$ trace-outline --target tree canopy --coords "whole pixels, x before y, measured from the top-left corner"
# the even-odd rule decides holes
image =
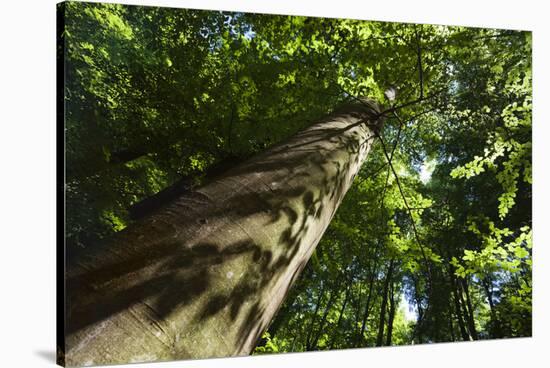
[[[67,254],[71,256],[122,229],[173,195],[207,182],[210,177],[291,136],[344,103],[367,95],[383,104],[386,121],[369,156],[302,274],[254,353],[282,352],[531,336],[531,257],[532,253],[531,176],[531,32],[307,17],[67,2],[64,6],[65,26],[62,35],[65,66],[66,218]]]

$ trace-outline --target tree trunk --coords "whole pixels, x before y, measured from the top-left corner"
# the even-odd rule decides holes
[[[374,102],[365,100],[366,104],[349,104],[288,140],[234,168],[202,187],[177,197],[172,203],[138,221],[113,237],[110,242],[87,249],[84,255],[71,261],[66,272],[66,312],[67,318],[66,361],[68,365],[100,364],[116,364],[130,362],[247,355],[276,313],[289,289],[306,264],[368,153],[377,131],[381,126],[380,109]]]
[[[501,338],[502,336],[500,327],[500,323],[497,316],[493,300],[493,295],[492,280],[489,278],[485,278],[482,282],[483,287],[486,294],[487,299],[490,309],[490,314],[491,318],[490,323],[490,332],[492,338]]]
[[[346,288],[345,293],[344,300],[341,307],[335,329],[336,333],[333,334],[329,348],[329,350],[332,350],[336,341],[336,340],[342,319],[346,308],[351,289],[352,281],[352,279],[350,275]]]
[[[353,324],[355,332],[356,340],[356,344],[360,343],[359,342],[360,332],[360,328],[359,324],[361,312],[361,302],[363,291],[363,282],[359,281],[358,283],[359,285],[356,297],[355,309],[356,311],[354,315],[355,315],[355,323]]]
[[[339,293],[338,292],[340,283],[338,279],[335,286],[330,292],[330,296],[326,306],[322,317],[318,327],[317,332],[309,350],[316,350],[318,341],[320,337],[323,332],[325,322],[334,302],[338,297]]]
[[[449,328],[451,340],[451,342],[454,342],[455,340],[455,335],[453,322],[452,303],[450,299],[449,300]],[[450,295],[450,298],[452,298],[452,295]]]
[[[461,308],[460,302],[457,291],[453,288],[453,297],[455,305],[455,311],[457,320],[461,334],[463,340],[466,341],[470,341],[471,339],[464,322],[463,317],[462,306]]]
[[[416,323],[412,333],[413,337],[413,341],[418,341],[418,343],[423,343],[423,328],[425,315],[423,306],[422,305],[422,298],[420,292],[418,281],[413,273],[412,277],[414,284],[414,299],[416,303],[417,311],[418,314]]]
[[[466,326],[463,319],[463,314],[459,294],[458,287],[456,279],[454,275],[454,267],[449,264],[448,267],[450,286],[451,284],[452,297],[454,302],[456,318],[458,323],[462,338],[465,341],[471,341],[470,336],[467,330],[466,331]]]
[[[391,259],[388,267],[385,281],[383,290],[382,301],[380,311],[379,325],[377,339],[376,346],[382,346],[383,342],[383,336],[385,324],[385,318],[387,305],[389,288],[389,284],[391,280],[393,269],[393,259]]]
[[[469,324],[469,315],[465,300],[464,299],[463,291],[461,285],[461,281],[457,279],[456,284],[458,299],[460,300],[460,304],[463,318],[466,324],[468,338],[469,342],[474,340],[473,336],[471,332],[471,328]]]
[[[475,326],[474,313],[470,297],[467,280],[466,279],[462,279],[461,281],[461,285],[464,292],[466,296],[466,302],[468,322],[468,326],[470,333],[471,336],[473,340],[478,340],[478,337],[477,332]]]
[[[387,331],[386,342],[386,346],[391,346],[392,342],[393,325],[395,314],[395,301],[394,284],[395,283],[391,282],[390,287],[390,306],[388,316],[388,322]]]
[[[324,296],[325,291],[325,287],[324,282],[321,286],[321,290],[319,293],[314,311],[311,318],[311,321],[305,341],[306,352],[307,351],[311,350],[311,339],[313,332],[314,326],[317,316],[319,310]]]
[[[368,317],[370,310],[371,302],[373,291],[374,282],[377,272],[378,261],[378,257],[375,257],[372,268],[370,274],[368,294],[364,311],[361,326],[359,339],[357,347],[360,347],[364,340],[364,334],[366,327]]]

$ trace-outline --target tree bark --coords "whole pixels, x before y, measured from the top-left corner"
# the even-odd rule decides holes
[[[362,320],[359,339],[357,347],[358,346],[359,348],[364,340],[364,333],[366,329],[367,320],[370,312],[371,302],[373,291],[374,282],[377,272],[378,260],[377,256],[373,261],[373,265],[370,274],[368,294]]]
[[[491,337],[496,338],[501,338],[502,336],[501,332],[500,323],[497,316],[493,299],[493,295],[492,280],[488,277],[483,279],[482,283],[484,291],[485,291],[490,310],[491,321],[490,325],[491,325],[490,331]]]
[[[341,309],[340,308],[339,316],[337,321],[335,330],[339,332],[340,325],[346,308],[351,289],[352,281],[352,277],[350,276],[348,280],[348,282],[346,286],[345,294]],[[336,341],[337,336],[336,332],[335,334],[333,334],[329,348],[329,350],[332,350]]]
[[[457,289],[456,290],[456,285],[453,285],[453,289],[452,290],[453,294],[453,298],[455,305],[455,311],[457,320],[463,341],[470,341],[471,339],[463,319],[463,313],[461,304]]]
[[[386,342],[386,346],[391,346],[392,342],[393,325],[395,314],[395,300],[394,285],[393,280],[390,285],[390,306],[388,314],[388,322],[387,331]]]
[[[470,297],[467,280],[465,279],[461,279],[461,286],[466,296],[466,302],[468,322],[468,326],[470,333],[471,336],[473,340],[478,340],[478,337],[477,332],[475,326],[474,313]]]
[[[388,298],[389,286],[391,279],[393,271],[393,261],[395,260],[391,259],[387,270],[386,277],[384,284],[381,307],[380,310],[379,326],[378,330],[376,346],[382,346],[383,342],[383,336],[385,324],[385,318]]]
[[[423,327],[425,315],[423,306],[422,305],[422,295],[421,297],[418,281],[412,274],[412,278],[414,283],[414,299],[416,303],[418,316],[415,326],[413,330],[413,341],[418,341],[418,343],[423,343]]]
[[[322,303],[322,300],[324,296],[325,291],[325,287],[324,282],[321,286],[321,290],[319,293],[314,311],[312,315],[311,320],[310,326],[308,330],[308,333],[306,337],[305,342],[306,351],[310,351],[311,349],[311,339],[313,332],[314,327],[318,312]]]
[[[358,282],[359,286],[356,294],[355,313],[355,317],[354,330],[354,334],[356,337],[356,346],[359,342],[360,335],[360,329],[359,324],[361,312],[361,302],[363,291],[363,282],[360,281]]]
[[[464,299],[463,291],[461,285],[461,281],[457,279],[456,283],[457,295],[460,302],[461,309],[464,322],[466,323],[467,333],[469,341],[473,341],[474,340],[473,336],[471,332],[471,327],[469,324],[469,315],[466,303]]]
[[[349,104],[282,143],[230,170],[215,180],[178,197],[168,205],[138,221],[116,235],[107,243],[88,248],[84,254],[66,266],[66,309],[67,323],[65,352],[67,365],[97,365],[147,361],[246,355],[252,351],[256,342],[279,308],[290,287],[303,269],[366,157],[381,123],[379,106],[365,98],[366,104]]]
[[[457,283],[456,278],[454,275],[454,267],[450,264],[448,264],[448,268],[449,278],[452,294],[452,298],[454,302],[456,318],[458,323],[460,332],[461,332],[461,336],[464,341],[470,341],[471,339],[463,319],[463,315],[460,297],[459,296],[459,292]]]
[[[338,279],[334,288],[330,292],[330,296],[321,319],[317,332],[309,350],[316,350],[318,341],[320,337],[323,332],[324,326],[329,312],[334,302],[339,295],[338,291],[340,283]]]
[[[452,306],[450,302],[449,305],[449,330],[451,339],[451,343],[455,341],[455,335],[454,330],[453,319]]]

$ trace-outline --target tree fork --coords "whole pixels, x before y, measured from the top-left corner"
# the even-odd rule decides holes
[[[213,181],[178,197],[165,207],[141,219],[113,237],[109,242],[87,249],[82,256],[71,261],[66,272],[66,306],[67,324],[65,353],[67,365],[111,364],[132,362],[248,355],[276,313],[289,289],[306,264],[365,159],[382,124],[379,104],[363,98],[361,103],[348,104],[282,143],[231,169]]]

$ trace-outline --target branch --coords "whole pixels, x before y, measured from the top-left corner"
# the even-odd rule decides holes
[[[416,25],[415,26],[415,31],[417,47],[417,65],[419,74],[420,92],[420,98],[423,98],[424,94],[423,82],[423,78],[422,57],[422,52],[420,38],[420,34],[418,33]]]
[[[401,133],[403,128],[404,124],[403,120],[398,116],[396,112],[393,112],[394,115],[400,123],[398,132],[394,144],[393,144],[391,153],[389,158],[389,162],[391,163],[397,146],[400,140]],[[367,174],[365,179],[362,182],[368,178],[368,177],[372,177],[376,175],[387,165],[388,165],[388,161],[380,166],[371,173]],[[432,111],[436,109],[431,109],[420,113],[414,116],[414,117],[410,119],[408,120],[412,120],[417,117]],[[388,173],[389,175],[389,170]],[[384,190],[385,192],[385,187]]]
[[[429,294],[431,294],[432,281],[431,274],[431,269],[430,264],[426,256],[424,248],[420,240],[414,219],[413,217],[411,208],[409,206],[405,196],[398,176],[394,168],[382,137],[378,135],[380,141],[383,149],[384,154],[388,162],[390,168],[396,180],[397,185],[405,206],[410,217],[416,242],[417,242],[421,251],[421,254],[425,263],[428,276],[428,282]]]
[[[385,163],[381,165],[370,173],[366,174],[364,179],[363,179],[359,182],[362,183],[368,178],[373,178],[380,173],[383,168],[387,166],[387,165],[386,161]]]
[[[394,153],[398,144],[404,123],[403,122],[399,117],[396,112],[393,112],[394,116],[398,119],[399,123],[399,127],[398,131],[397,136],[393,145],[391,153],[389,159],[388,164],[392,165],[391,164],[392,158],[393,160]]]
[[[380,116],[384,116],[382,115],[390,114],[394,112],[409,106],[437,97],[447,89],[443,88],[438,91],[434,93],[428,95],[421,98],[416,99],[390,108],[383,111],[378,115]]]

